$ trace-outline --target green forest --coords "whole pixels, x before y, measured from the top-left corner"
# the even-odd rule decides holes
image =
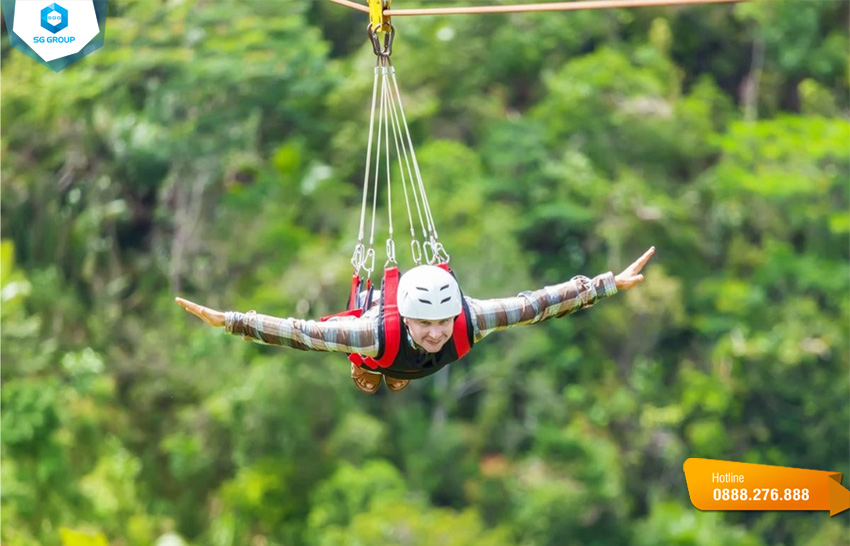
[[[325,0],[110,0],[104,47],[57,73],[11,47],[5,20],[2,29],[2,245],[0,255],[2,422],[0,541],[5,546],[608,546],[814,546],[848,544],[850,512],[698,511],[690,502],[682,465],[693,457],[841,472],[850,473],[850,4],[844,0],[778,0],[713,5],[502,14],[396,17],[392,59],[434,220],[465,294],[478,298],[506,297],[580,276],[621,271],[651,245],[657,247],[641,285],[567,317],[491,335],[462,360],[398,393],[363,394],[354,386],[344,354],[300,351],[251,343],[203,324],[173,302],[178,295],[217,309],[312,319],[344,309],[360,213],[375,55],[365,33],[368,15]],[[477,0],[395,0],[393,8],[484,4]],[[404,219],[397,215],[398,261],[403,270],[412,266]],[[378,204],[377,270],[385,260],[386,201]]]

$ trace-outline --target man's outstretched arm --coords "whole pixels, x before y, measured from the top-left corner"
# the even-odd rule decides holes
[[[364,318],[321,322],[288,318],[279,318],[255,313],[223,312],[212,309],[181,298],[176,298],[176,302],[187,311],[214,327],[225,327],[226,332],[241,336],[245,339],[267,344],[285,346],[301,350],[308,350],[355,353],[371,356],[378,355],[377,321],[372,318]]]
[[[534,324],[548,319],[561,317],[591,306],[604,297],[612,296],[620,290],[629,289],[641,283],[645,278],[640,272],[655,252],[656,248],[652,247],[622,272],[615,276],[610,272],[599,275],[592,279],[582,276],[577,276],[567,282],[533,291],[523,292],[516,297],[482,300],[467,298],[473,317],[474,337],[476,342],[493,332],[521,325]]]

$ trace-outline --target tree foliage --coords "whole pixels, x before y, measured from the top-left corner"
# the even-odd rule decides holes
[[[10,48],[7,27],[2,28],[2,240],[0,255],[2,422],[2,540],[8,546],[437,544],[460,545],[681,544],[837,544],[850,528],[846,514],[700,513],[689,504],[681,464],[690,456],[848,472],[850,245],[846,2],[789,0],[695,7],[398,19],[394,61],[417,154],[440,234],[467,295],[496,297],[626,266],[650,244],[659,248],[642,285],[575,316],[488,337],[462,362],[399,393],[364,397],[350,383],[345,357],[252,345],[204,327],[172,303],[178,294],[217,308],[310,318],[340,310],[358,223],[374,56],[363,35],[363,15],[327,2],[155,2],[136,0],[111,4],[104,48],[56,74]],[[406,241],[398,237],[402,264],[409,264]],[[404,210],[400,192],[394,192],[394,211]]]

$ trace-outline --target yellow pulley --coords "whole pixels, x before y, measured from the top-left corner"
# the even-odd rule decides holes
[[[368,0],[369,12],[371,27],[374,32],[382,32],[387,31],[390,27],[392,17],[384,15],[384,10],[390,9],[391,7],[392,0]]]

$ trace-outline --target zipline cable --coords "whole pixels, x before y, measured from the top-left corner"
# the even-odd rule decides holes
[[[386,16],[443,15],[530,12],[566,11],[662,6],[731,3],[750,0],[612,0],[608,1],[588,0],[573,2],[560,2],[536,4],[493,6],[477,6],[450,8],[434,8],[386,10],[382,13]]]
[[[369,13],[369,9],[368,7],[349,0],[332,0],[330,1],[362,12]]]
[[[573,2],[557,2],[530,4],[522,4],[491,6],[473,6],[450,8],[430,8],[388,9],[383,11],[384,17],[399,16],[474,14],[503,13],[532,12],[567,11],[662,6],[677,6],[747,2],[756,0],[605,0],[585,0]],[[368,7],[349,0],[330,0],[333,2],[360,11],[369,13]]]

